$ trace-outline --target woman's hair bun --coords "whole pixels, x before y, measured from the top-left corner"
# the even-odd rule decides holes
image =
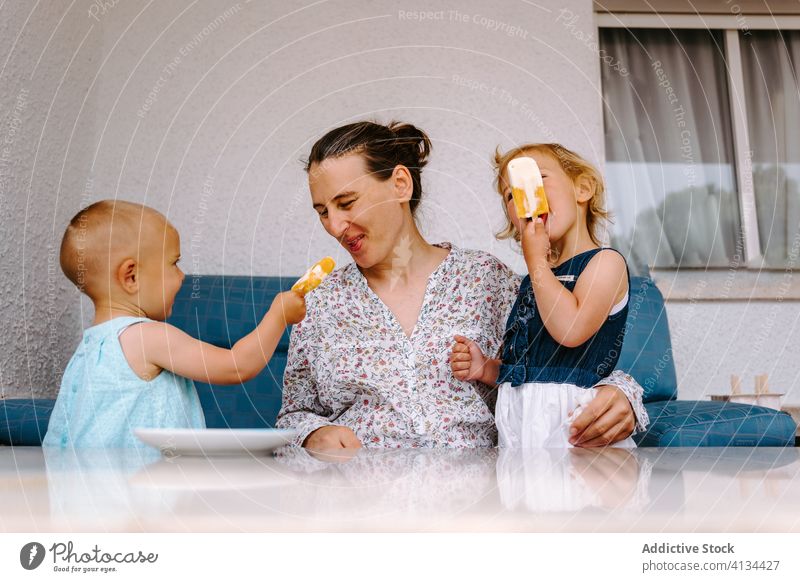
[[[406,143],[414,149],[418,162],[416,166],[420,168],[424,167],[431,152],[432,146],[431,142],[426,133],[412,124],[395,121],[391,121],[387,126],[397,137],[399,143]]]

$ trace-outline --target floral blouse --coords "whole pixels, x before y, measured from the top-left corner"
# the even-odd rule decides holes
[[[296,444],[301,444],[311,432],[326,425],[343,425],[352,429],[365,447],[494,447],[497,437],[493,414],[496,390],[481,383],[458,380],[451,373],[449,358],[456,333],[473,339],[485,354],[497,358],[510,312],[522,278],[489,253],[442,244],[435,245],[451,251],[430,276],[416,325],[409,338],[391,311],[370,288],[354,262],[333,272],[307,299],[307,317],[293,328],[284,380],[283,404],[275,427],[299,429]],[[646,418],[641,402],[641,387],[629,376],[615,372],[601,383],[617,385],[632,402],[640,431]]]

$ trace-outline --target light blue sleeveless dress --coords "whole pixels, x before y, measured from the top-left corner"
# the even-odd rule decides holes
[[[112,448],[146,447],[133,433],[134,428],[205,428],[205,420],[197,392],[193,381],[164,370],[151,381],[142,380],[133,372],[124,356],[119,340],[119,334],[132,324],[154,321],[147,318],[119,317],[85,330],[80,344],[67,366],[43,443],[47,447],[72,448],[107,447]]]

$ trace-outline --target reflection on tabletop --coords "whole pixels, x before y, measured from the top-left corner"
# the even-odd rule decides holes
[[[640,462],[629,449],[615,448],[600,449],[560,448],[523,450],[501,449],[497,467],[497,482],[502,505],[508,509],[522,508],[534,512],[575,511],[590,507],[618,510],[624,509],[641,511],[649,501],[648,493],[652,464],[646,457]]]
[[[168,494],[150,495],[140,495],[128,485],[128,478],[137,471],[160,458],[158,451],[147,449],[119,449],[107,450],[101,449],[74,451],[43,448],[47,479],[47,487],[51,517],[69,530],[73,522],[84,528],[93,526],[103,530],[125,529],[128,524],[134,524],[141,514],[168,511],[174,501]]]
[[[800,531],[800,466],[797,449],[527,449],[366,449],[310,453],[304,449],[285,446],[273,456],[203,457],[160,457],[156,451],[43,451],[39,448],[0,448],[0,531],[602,531],[788,531]]]

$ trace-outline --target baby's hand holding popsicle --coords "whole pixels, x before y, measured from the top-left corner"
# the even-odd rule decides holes
[[[286,325],[292,325],[302,321],[306,313],[306,304],[304,296],[297,292],[291,290],[277,294],[273,301],[270,310],[276,310]]]
[[[286,325],[292,325],[302,321],[306,313],[305,295],[309,293],[319,286],[322,282],[335,268],[335,263],[331,257],[325,257],[312,266],[292,287],[290,291],[278,294],[273,301],[271,309],[277,309]]]

